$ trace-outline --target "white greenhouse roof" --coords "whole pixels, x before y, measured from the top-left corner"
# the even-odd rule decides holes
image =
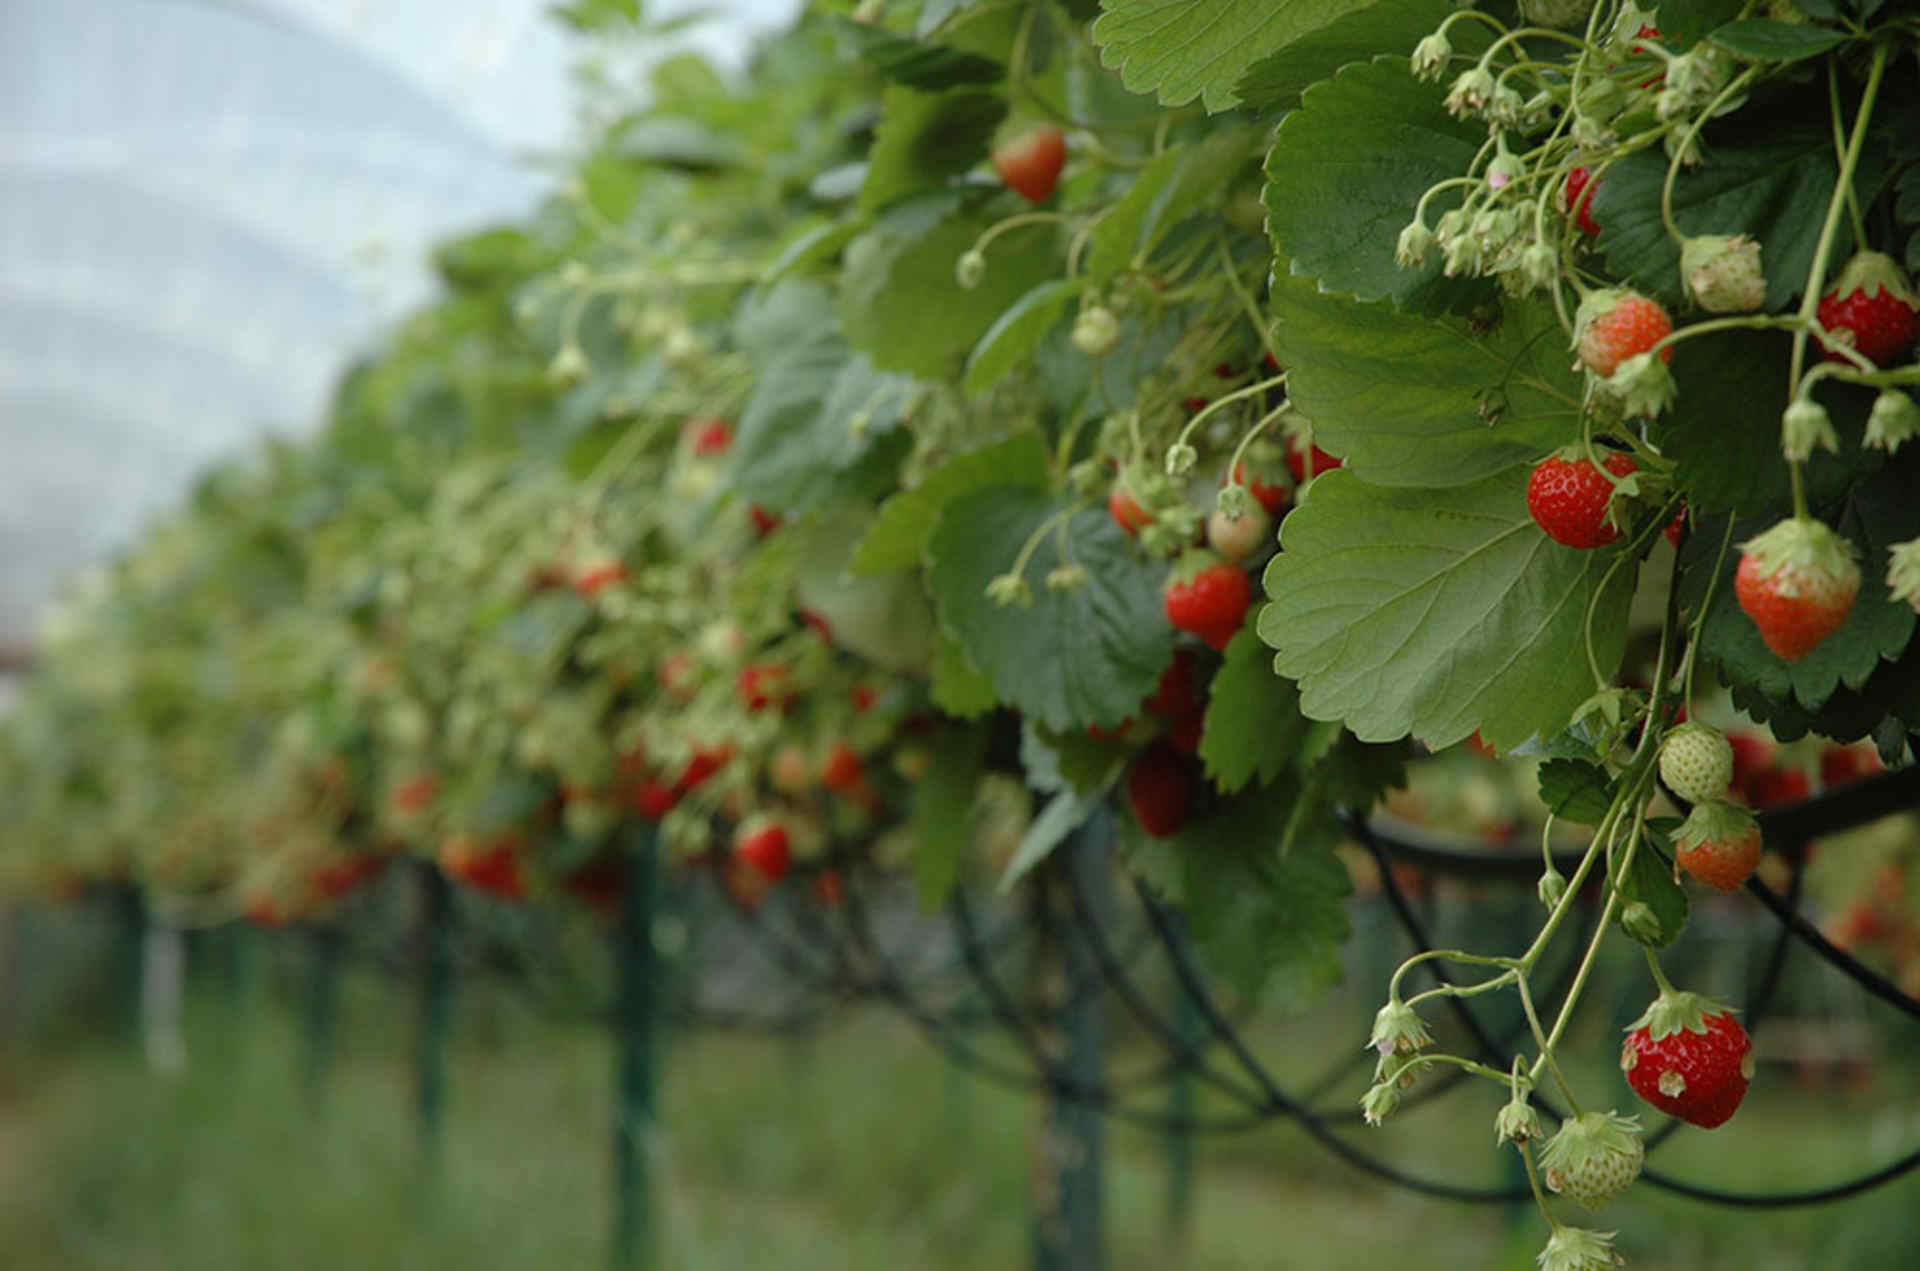
[[[8,0],[0,4],[0,652],[26,644],[60,581],[125,544],[156,514],[176,502],[197,472],[258,434],[313,425],[345,361],[432,289],[426,253],[437,238],[526,213],[550,184],[528,157],[569,148],[576,118],[570,67],[584,48],[533,0]],[[737,63],[753,31],[790,17],[797,0],[735,0],[690,42]],[[656,16],[694,7],[684,1],[650,6]]]

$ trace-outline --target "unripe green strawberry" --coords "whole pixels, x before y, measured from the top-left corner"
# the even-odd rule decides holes
[[[1708,313],[1757,312],[1765,303],[1766,281],[1762,267],[1760,243],[1745,235],[1702,235],[1687,240],[1683,245],[1680,268],[1683,282],[1696,303]]]
[[[1664,991],[1628,1029],[1620,1063],[1629,1083],[1640,1096],[1660,1110],[1702,1128],[1714,1128],[1728,1121],[1742,1101],[1754,1071],[1751,1039],[1730,1010],[1698,994]]]
[[[1723,798],[1731,781],[1733,772],[1733,753],[1731,745],[1720,732],[1698,723],[1684,723],[1670,731],[1663,740],[1659,757],[1660,777],[1677,796],[1691,804]]]
[[[1714,798],[1697,803],[1675,837],[1675,859],[1682,870],[1723,892],[1734,892],[1744,885],[1758,866],[1762,847],[1762,836],[1757,822],[1748,811]]]
[[[1639,1174],[1645,1157],[1637,1118],[1619,1116],[1612,1112],[1589,1112],[1564,1122],[1542,1151],[1540,1161],[1547,1187],[1596,1212],[1605,1209]]]
[[[1585,23],[1594,6],[1594,0],[1520,0],[1519,6],[1522,17],[1529,23],[1544,26],[1566,28]]]
[[[1842,627],[1850,613],[1860,585],[1860,573],[1849,544],[1821,522],[1790,517],[1742,545],[1742,557],[1736,573],[1735,590],[1741,608],[1755,624],[1769,649],[1786,661],[1801,659]]]
[[[1575,344],[1581,364],[1603,379],[1611,377],[1622,362],[1638,354],[1646,353],[1673,331],[1671,319],[1658,302],[1628,289],[1606,288],[1591,292],[1577,310]],[[1671,345],[1660,350],[1661,359],[1671,363]]]

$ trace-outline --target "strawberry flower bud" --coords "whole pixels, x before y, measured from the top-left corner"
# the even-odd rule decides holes
[[[1396,264],[1402,268],[1418,268],[1425,265],[1435,245],[1435,236],[1422,220],[1416,219],[1401,231],[1396,246]]]
[[[1559,278],[1559,255],[1546,243],[1535,240],[1522,249],[1519,258],[1518,271],[1527,290],[1547,290],[1553,287]]]
[[[1807,397],[1797,397],[1783,413],[1781,453],[1789,462],[1805,462],[1817,448],[1838,453],[1839,439],[1826,408]]]
[[[1499,83],[1489,98],[1485,114],[1490,121],[1507,127],[1516,127],[1521,123],[1526,111],[1526,102],[1515,89],[1504,83]]]
[[[1622,928],[1629,937],[1643,944],[1658,946],[1668,934],[1655,911],[1643,901],[1633,901],[1622,909],[1619,920]]]
[[[583,381],[591,369],[584,351],[576,344],[568,343],[558,351],[547,367],[547,375],[550,382],[558,387],[568,387]]]
[[[1869,415],[1864,441],[1867,447],[1886,450],[1890,453],[1920,433],[1920,408],[1909,393],[1897,388],[1887,388],[1878,395]]]
[[[955,268],[955,281],[962,290],[972,290],[978,287],[985,275],[987,263],[984,253],[976,249],[969,249],[957,258]]]
[[[1755,312],[1764,305],[1766,293],[1766,282],[1761,262],[1761,245],[1746,235],[1703,235],[1688,239],[1683,246],[1680,267],[1682,278],[1689,292],[1702,309],[1712,313]]]
[[[1396,999],[1382,1007],[1376,1015],[1369,1044],[1384,1058],[1396,1054],[1411,1054],[1432,1043],[1432,1039],[1424,1023],[1414,1009]]]
[[[1893,545],[1889,550],[1889,561],[1886,579],[1892,599],[1906,603],[1920,612],[1920,538]]]
[[[1223,515],[1230,519],[1237,520],[1252,511],[1254,505],[1253,498],[1245,486],[1237,483],[1228,483],[1221,488],[1216,497],[1216,508]]]
[[[1060,593],[1070,592],[1086,586],[1090,581],[1090,573],[1085,567],[1077,564],[1063,564],[1049,571],[1044,580],[1046,588],[1051,592]]]
[[[1538,1112],[1522,1098],[1517,1097],[1500,1109],[1495,1118],[1496,1142],[1502,1144],[1510,1142],[1516,1145],[1523,1145],[1542,1137],[1543,1131]]]
[[[1428,35],[1416,45],[1411,58],[1411,68],[1417,78],[1424,81],[1438,80],[1452,56],[1452,46],[1443,29]]]
[[[1396,1084],[1390,1081],[1381,1081],[1369,1088],[1361,1100],[1363,1118],[1368,1126],[1379,1127],[1397,1108],[1401,1098]]]
[[[1483,65],[1477,65],[1456,78],[1445,101],[1446,109],[1456,117],[1462,117],[1482,110],[1498,89],[1493,75]]]
[[[1677,385],[1665,360],[1654,353],[1641,353],[1628,358],[1621,363],[1613,375],[1603,382],[1604,391],[1618,402],[1625,417],[1656,418],[1670,408],[1677,396]]]
[[[1558,870],[1550,867],[1541,876],[1537,885],[1537,893],[1542,905],[1551,910],[1559,905],[1566,892],[1567,880]]]
[[[1624,1260],[1612,1249],[1613,1234],[1562,1225],[1555,1228],[1547,1244],[1537,1258],[1539,1271],[1610,1271],[1624,1264]]]
[[[1198,455],[1194,447],[1186,443],[1177,443],[1169,447],[1165,459],[1165,469],[1169,477],[1180,477],[1191,471],[1197,462]]]
[[[985,590],[987,597],[1000,607],[1029,607],[1035,602],[1030,586],[1020,574],[1006,573],[995,577],[988,584]]]

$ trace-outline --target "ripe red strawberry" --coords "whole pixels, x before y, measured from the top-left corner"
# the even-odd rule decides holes
[[[1039,126],[1014,135],[994,148],[991,158],[994,167],[1004,183],[1031,203],[1039,204],[1051,197],[1066,159],[1066,147],[1064,133],[1057,127]]]
[[[1128,774],[1127,787],[1129,805],[1137,822],[1152,837],[1165,837],[1177,833],[1186,820],[1193,799],[1193,779],[1187,763],[1165,740],[1156,740],[1143,750]]]
[[[1920,323],[1919,302],[1896,261],[1880,252],[1859,252],[1847,263],[1836,282],[1819,301],[1816,315],[1821,326],[1878,366],[1889,365],[1913,340]],[[1829,349],[1823,353],[1829,361],[1847,361],[1843,354]]]
[[[767,764],[768,782],[779,792],[796,797],[809,793],[813,785],[813,773],[805,750],[796,743],[788,743],[776,750]]]
[[[787,872],[791,863],[791,847],[787,830],[778,822],[765,818],[755,818],[743,824],[736,833],[733,845],[735,858],[749,866],[768,882],[778,882]]]
[[[438,791],[438,781],[431,773],[421,773],[410,777],[395,787],[391,798],[396,810],[402,813],[412,813],[421,811],[434,801]]]
[[[763,538],[779,527],[783,519],[778,515],[757,504],[749,506],[749,516],[757,537]]]
[[[1172,721],[1165,735],[1169,744],[1182,753],[1190,755],[1196,753],[1202,738],[1205,716],[1204,710],[1196,709]]]
[[[1235,465],[1232,475],[1233,482],[1244,485],[1248,492],[1265,510],[1269,516],[1277,520],[1287,510],[1290,500],[1290,488],[1283,480],[1276,480],[1277,472],[1267,472],[1260,464],[1244,462]],[[1318,470],[1339,466],[1340,461],[1320,452],[1320,458],[1329,461]]]
[[[314,869],[309,880],[313,891],[318,898],[330,900],[341,898],[381,872],[389,862],[390,856],[376,852],[357,852],[332,858]]]
[[[792,699],[792,691],[787,685],[788,669],[780,663],[753,663],[743,668],[738,674],[736,686],[739,699],[749,711],[759,711],[772,707],[784,708]]]
[[[1189,550],[1166,582],[1163,594],[1165,612],[1173,626],[1196,635],[1217,650],[1223,650],[1240,628],[1252,598],[1252,587],[1245,572],[1207,549]]]
[[[1181,649],[1176,651],[1160,677],[1154,693],[1143,702],[1148,712],[1165,719],[1173,719],[1186,715],[1200,706],[1197,682],[1197,657],[1190,649]]]
[[[1670,317],[1658,302],[1630,290],[1610,288],[1592,291],[1582,303],[1576,315],[1576,345],[1580,362],[1600,378],[1610,378],[1624,360],[1647,352],[1673,331]],[[1661,360],[1671,362],[1671,346],[1661,349]]]
[[[1137,535],[1140,531],[1153,523],[1153,517],[1138,502],[1122,482],[1116,482],[1108,496],[1108,508],[1113,520],[1131,535]]]
[[[1615,486],[1605,473],[1575,450],[1569,449],[1543,459],[1533,470],[1527,487],[1528,510],[1540,528],[1558,543],[1585,551],[1615,542],[1621,531],[1607,517]],[[1607,452],[1602,460],[1607,473],[1622,479],[1637,470],[1636,463],[1626,452]]]
[[[1590,238],[1598,238],[1601,228],[1591,215],[1591,206],[1600,184],[1587,167],[1579,166],[1569,172],[1565,186],[1563,206],[1572,212],[1578,229]]]
[[[1856,746],[1844,746],[1830,745],[1823,748],[1820,758],[1821,787],[1828,789],[1846,785],[1882,770],[1883,765],[1873,749]]]
[[[526,891],[526,883],[518,858],[522,844],[518,837],[510,834],[501,836],[485,847],[468,835],[455,835],[443,844],[439,854],[440,867],[449,875],[475,888],[512,900],[522,899]]]
[[[1736,573],[1735,590],[1740,607],[1752,619],[1770,650],[1786,661],[1803,658],[1845,624],[1860,586],[1860,573],[1849,544],[1821,522],[1790,517],[1742,545],[1742,556]]]
[[[1796,766],[1769,766],[1755,775],[1744,790],[1748,800],[1755,808],[1763,810],[1797,804],[1811,795],[1811,784],[1806,772]]]
[[[1297,484],[1301,484],[1327,471],[1343,466],[1343,460],[1329,454],[1296,433],[1289,438],[1287,458],[1288,466]]]
[[[1676,861],[1682,870],[1718,890],[1729,893],[1739,890],[1753,874],[1761,856],[1762,838],[1759,826],[1749,812],[1716,799],[1696,804],[1674,839]]]
[[[1667,540],[1676,551],[1682,546],[1683,538],[1687,531],[1688,510],[1683,504],[1663,532]]]
[[[864,774],[864,766],[859,754],[844,742],[836,742],[830,749],[822,765],[820,781],[826,789],[845,795],[853,793],[860,787]]]
[[[728,422],[717,418],[697,418],[688,421],[683,427],[683,435],[687,437],[693,454],[700,456],[712,456],[724,454],[730,449],[733,439],[732,427]]]
[[[699,747],[695,749],[686,767],[676,782],[674,788],[677,794],[682,796],[695,790],[723,768],[732,759],[734,751],[730,744],[714,747]]]
[[[678,804],[680,794],[675,788],[655,776],[648,776],[628,790],[628,805],[638,814],[648,820],[659,821]]]
[[[1620,1063],[1630,1085],[1642,1098],[1660,1110],[1696,1126],[1709,1129],[1722,1125],[1732,1116],[1743,1099],[1754,1071],[1751,1039],[1730,1010],[1696,993],[1664,991],[1628,1030]]]
[[[864,714],[872,709],[879,701],[879,691],[871,685],[862,683],[853,685],[849,692],[849,698],[856,714]]]
[[[626,580],[629,575],[626,565],[617,558],[608,557],[597,560],[580,569],[573,578],[573,588],[582,595],[591,597],[609,585]]]

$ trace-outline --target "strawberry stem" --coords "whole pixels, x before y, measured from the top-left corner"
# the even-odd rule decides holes
[[[1651,947],[1642,946],[1652,976],[1662,996],[1670,996],[1676,992],[1673,986],[1665,975],[1655,954]]]
[[[1815,321],[1840,220],[1851,188],[1889,55],[1889,45],[1879,41],[1874,47],[1870,69],[1852,131],[1840,163],[1835,186],[1807,278],[1798,315],[1803,322]],[[1802,329],[1795,332],[1790,360],[1789,397],[1794,395],[1804,371],[1808,330]],[[1793,461],[1790,465],[1794,512],[1797,519],[1810,519],[1800,464]]]

